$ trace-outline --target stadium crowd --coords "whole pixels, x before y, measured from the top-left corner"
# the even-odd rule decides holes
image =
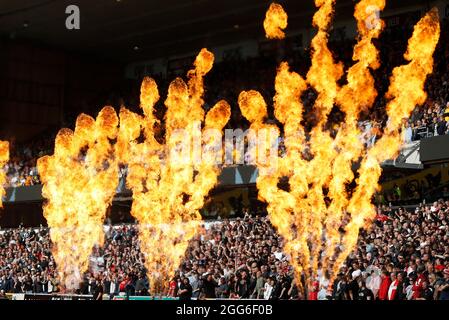
[[[387,206],[379,207],[376,219],[369,231],[363,231],[360,235],[357,247],[350,255],[331,287],[325,275],[319,275],[308,289],[308,300],[449,300],[449,199],[438,201],[430,205],[421,205],[412,211],[401,208],[394,210]],[[204,224],[202,231],[192,240],[183,262],[164,294],[172,297],[206,299],[210,298],[253,299],[295,299],[302,298],[293,279],[293,271],[282,251],[282,240],[277,234],[266,217],[248,215],[246,208],[244,216],[231,220],[218,220]],[[144,266],[144,255],[139,251],[138,226],[132,225],[107,226],[105,246],[93,248],[89,271],[85,274],[78,293],[97,295],[103,293],[111,296],[124,295],[148,295],[149,285]],[[0,231],[0,293],[55,293],[61,289],[51,251],[51,243],[48,229],[44,227],[34,228],[20,228]]]
[[[167,295],[183,298],[232,298],[291,299],[306,298],[314,300],[449,300],[449,199],[444,199],[431,204],[418,206],[416,210],[392,209],[388,206],[380,206],[376,220],[369,230],[361,233],[357,247],[351,254],[331,287],[323,274],[314,279],[306,297],[301,297],[293,278],[293,271],[282,251],[282,241],[265,217],[242,214],[241,218],[230,220],[225,219],[205,224],[202,231],[191,243],[179,271],[168,286]],[[51,250],[49,231],[46,227],[20,229],[0,230],[0,293],[53,293],[61,290]],[[145,274],[144,255],[139,251],[138,230],[137,225],[120,225],[107,228],[104,247],[93,249],[89,272],[85,274],[79,292],[83,294],[96,294],[100,292],[113,296],[121,294],[136,295],[148,295],[148,280]],[[239,91],[250,89],[260,90],[267,102],[273,101],[275,69],[279,62],[275,56],[255,58],[226,60],[216,65],[206,80],[206,109],[220,99],[226,99],[233,107],[229,128],[240,128],[246,124],[236,104]],[[436,135],[449,134],[449,41],[448,22],[442,24],[442,37],[435,56],[435,71],[426,84],[428,98],[425,104],[416,108],[411,117],[403,122],[404,142],[410,142]],[[372,145],[386,121],[384,94],[388,87],[388,76],[394,66],[403,63],[402,54],[405,50],[404,34],[411,34],[412,23],[399,26],[396,32],[385,31],[380,42],[382,67],[375,74],[379,97],[362,124],[365,139]],[[6,168],[9,186],[31,185],[40,183],[36,165],[37,158],[51,152],[55,135],[23,144],[12,143],[11,159]],[[350,66],[353,42],[342,39],[329,44],[338,59]],[[304,75],[308,67],[310,54],[307,50],[303,53],[288,53],[290,66]],[[311,109],[316,96],[312,89],[302,95],[306,111]],[[138,89],[126,98],[116,99],[127,105],[137,105]],[[343,120],[341,112],[331,113],[330,124]],[[306,119],[306,125],[313,126],[313,111]],[[160,84],[162,96],[167,92],[168,82]],[[116,107],[121,106],[111,101],[104,101]],[[274,120],[271,108],[270,117]]]
[[[50,134],[47,132],[36,139],[25,144],[21,143],[17,143],[14,139],[7,139],[10,143],[10,161],[6,164],[4,169],[7,176],[7,183],[6,187],[10,187],[29,186],[39,184],[41,183],[37,168],[37,159],[52,152],[52,147],[55,136],[54,134]]]

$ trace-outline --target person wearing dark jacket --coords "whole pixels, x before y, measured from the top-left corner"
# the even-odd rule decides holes
[[[439,136],[440,135],[445,135],[447,128],[447,124],[444,120],[443,116],[440,116],[438,120],[439,120],[437,124],[436,125],[436,130]]]
[[[14,278],[13,280],[12,276],[8,276],[10,277],[6,278],[6,281],[3,288],[5,291],[6,292],[12,292],[14,288]]]
[[[424,281],[422,285],[422,293],[420,298],[417,298],[417,300],[434,300],[434,291],[429,285],[427,281]]]
[[[189,280],[187,277],[184,277],[179,287],[178,294],[179,299],[182,300],[191,300],[193,290]]]
[[[103,285],[100,281],[96,280],[94,285],[93,292],[93,300],[103,300]]]
[[[40,279],[37,277],[33,276],[34,280],[33,278],[32,291],[34,293],[42,293],[42,285]]]
[[[136,295],[141,295],[139,296],[147,295],[149,286],[148,285],[148,281],[145,275],[143,274],[141,274],[136,282],[135,289]]]
[[[404,276],[402,272],[401,272],[399,273],[398,274],[398,283],[396,300],[405,300],[406,298],[404,282]]]
[[[247,278],[246,276],[246,272],[242,272],[241,279],[238,280],[237,285],[237,292],[239,296],[239,297],[244,299],[249,298],[250,291],[249,287],[249,283]]]
[[[215,290],[217,286],[217,284],[213,278],[214,277],[210,274],[208,274],[206,279],[203,283],[203,292],[205,296],[205,298],[216,298],[216,295]]]
[[[13,290],[14,293],[23,293],[22,286],[22,284],[20,280],[16,277],[13,281],[14,281]]]
[[[374,299],[374,295],[372,291],[366,287],[366,285],[365,281],[360,281],[359,284],[360,288],[358,294],[358,300],[367,301],[373,301]]]
[[[333,296],[335,300],[345,300],[346,283],[345,280],[344,274],[340,273],[337,276],[337,277],[333,284]]]
[[[291,280],[286,276],[284,276],[281,280],[281,290],[279,295],[279,299],[283,300],[287,300],[289,299],[289,295],[288,293],[290,289],[291,285]]]
[[[109,277],[107,277],[103,282],[103,288],[104,292],[108,294],[110,293],[111,285],[111,281]]]

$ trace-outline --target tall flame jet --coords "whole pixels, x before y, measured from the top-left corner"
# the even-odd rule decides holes
[[[165,103],[167,110],[165,118],[165,146],[156,140],[154,127],[156,120],[153,114],[153,107],[159,99],[157,87],[153,79],[145,78],[141,88],[141,107],[144,113],[143,118],[123,108],[120,113],[120,130],[117,145],[118,154],[121,162],[128,165],[127,185],[133,192],[132,214],[139,222],[139,231],[140,247],[145,256],[145,263],[150,281],[151,291],[155,293],[162,293],[181,262],[191,238],[197,233],[201,220],[200,210],[204,204],[204,199],[217,182],[219,172],[218,165],[224,155],[216,150],[221,150],[222,140],[221,132],[231,116],[230,106],[224,101],[220,101],[206,113],[202,108],[204,91],[203,78],[212,68],[214,56],[204,48],[196,58],[193,69],[188,72],[188,84],[180,78],[175,79],[170,85]],[[142,130],[144,137],[143,142],[137,142]]]
[[[318,31],[312,42],[312,65],[305,79],[291,70],[286,62],[280,63],[275,82],[274,112],[276,117],[283,126],[286,154],[276,159],[278,170],[274,171],[265,164],[258,162],[259,174],[257,182],[260,198],[267,202],[270,220],[284,239],[284,250],[289,255],[296,274],[296,283],[302,288],[320,273],[328,276],[332,280],[349,254],[355,247],[360,229],[369,226],[375,215],[372,197],[378,188],[378,182],[381,172],[380,163],[396,156],[401,146],[400,126],[402,119],[409,117],[414,108],[425,102],[424,82],[433,69],[433,56],[440,34],[438,11],[434,8],[422,18],[415,27],[404,57],[409,63],[393,70],[387,95],[388,103],[386,107],[389,119],[383,135],[372,148],[367,149],[361,140],[358,124],[362,112],[369,110],[377,96],[374,79],[371,72],[380,66],[378,51],[373,43],[381,34],[384,24],[377,14],[385,8],[385,0],[361,0],[356,6],[354,15],[357,21],[359,37],[353,53],[354,64],[347,70],[346,84],[339,86],[339,81],[343,75],[343,65],[335,61],[328,47],[328,32],[336,0],[315,0],[318,9],[312,21]],[[251,123],[251,128],[255,130],[265,129],[273,126],[264,123],[267,113],[265,101],[257,91],[240,93],[239,102],[242,113]],[[314,108],[318,124],[307,134],[302,126],[303,110],[301,95],[309,87],[314,88],[318,95]],[[336,105],[346,116],[334,138],[326,127],[330,112]],[[281,189],[278,185],[281,178],[288,178],[288,190]],[[353,193],[348,194],[346,186],[355,180],[356,187]],[[356,180],[353,170],[353,163],[361,163]],[[306,158],[304,153],[306,146],[312,155],[312,159]],[[269,152],[262,145],[262,153]],[[349,222],[345,223],[345,217],[349,217]]]
[[[400,150],[402,142],[400,129],[402,120],[409,117],[415,107],[424,103],[427,97],[424,87],[427,76],[433,72],[433,55],[440,36],[440,28],[438,10],[435,8],[430,11],[418,22],[408,43],[408,47],[404,57],[408,64],[394,68],[390,81],[390,86],[386,96],[389,101],[386,107],[388,116],[388,122],[381,139],[367,153],[363,159],[359,171],[358,184],[348,205],[347,210],[351,216],[351,220],[345,228],[345,234],[342,241],[343,249],[335,262],[334,271],[341,264],[356,244],[359,229],[367,225],[375,217],[375,209],[371,201],[375,191],[379,189],[378,181],[381,174],[380,162],[394,158]]]
[[[103,244],[104,236],[103,226],[107,208],[111,203],[118,185],[118,167],[114,153],[114,147],[111,141],[117,137],[118,125],[118,117],[112,107],[106,107],[101,110],[96,119],[84,114],[78,116],[75,130],[61,129],[56,138],[53,156],[45,156],[39,159],[37,165],[43,185],[42,194],[47,200],[44,206],[44,215],[50,228],[50,236],[53,243],[52,251],[57,265],[60,280],[64,290],[73,290],[78,288],[82,275],[88,268],[89,257],[92,251],[93,246]]]
[[[43,194],[48,200],[44,208],[44,214],[51,229],[51,238],[54,245],[53,252],[64,288],[70,290],[77,289],[83,273],[88,269],[89,257],[94,245],[102,245],[104,237],[103,224],[107,208],[111,203],[117,188],[119,164],[128,167],[127,185],[133,192],[132,214],[140,222],[139,231],[140,247],[144,255],[153,293],[161,293],[179,265],[190,240],[196,233],[201,221],[199,210],[204,206],[204,199],[217,182],[219,171],[218,164],[223,163],[222,130],[230,118],[230,107],[226,101],[220,101],[206,113],[202,108],[204,91],[203,78],[213,67],[214,55],[203,48],[195,61],[195,68],[188,72],[188,84],[178,77],[171,83],[166,102],[167,109],[165,121],[166,126],[165,144],[160,144],[156,138],[155,126],[158,122],[152,111],[160,97],[154,80],[145,77],[141,87],[141,105],[143,116],[132,112],[122,107],[118,117],[112,107],[105,107],[99,114],[96,120],[83,114],[78,117],[75,132],[63,128],[56,137],[54,156],[46,156],[38,160],[38,167],[44,187]]]
[[[0,208],[4,207],[3,206],[3,202],[2,201],[5,194],[4,186],[6,182],[6,173],[3,169],[5,165],[9,159],[9,143],[5,141],[0,141]]]

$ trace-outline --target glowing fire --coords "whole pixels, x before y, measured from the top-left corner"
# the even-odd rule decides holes
[[[38,167],[44,187],[43,194],[48,200],[44,208],[44,214],[51,229],[51,236],[54,246],[53,252],[64,287],[70,290],[78,288],[82,273],[88,269],[88,259],[94,245],[102,245],[104,236],[102,228],[106,210],[111,203],[118,184],[118,169],[120,164],[128,167],[127,185],[133,192],[132,214],[139,222],[140,249],[145,255],[145,262],[149,275],[152,292],[161,293],[179,265],[190,240],[198,230],[201,218],[199,211],[204,204],[204,199],[217,182],[218,164],[222,162],[223,152],[217,152],[218,145],[221,151],[222,137],[214,133],[221,132],[230,117],[230,106],[224,101],[220,101],[206,113],[202,108],[204,91],[203,78],[212,68],[214,55],[203,48],[195,62],[195,68],[188,73],[189,80],[187,84],[179,77],[171,83],[166,101],[167,111],[165,119],[165,144],[158,143],[154,127],[158,121],[152,111],[159,98],[157,86],[153,79],[145,78],[141,88],[141,105],[143,117],[122,107],[118,118],[113,108],[105,107],[99,114],[96,120],[83,114],[78,117],[75,132],[63,128],[56,138],[54,155],[39,159]]]
[[[6,181],[6,173],[3,169],[5,165],[9,159],[9,143],[5,141],[0,141],[0,208],[2,208],[3,204],[2,199],[3,201],[3,196],[5,196],[5,191],[3,186],[5,185]]]
[[[167,111],[165,119],[165,145],[159,144],[155,138],[153,108],[159,97],[157,87],[154,81],[148,78],[144,80],[141,90],[141,106],[144,112],[143,119],[123,108],[120,113],[120,129],[118,142],[120,153],[120,160],[128,165],[127,185],[133,192],[132,214],[139,222],[140,249],[145,255],[145,264],[148,271],[152,293],[162,293],[181,262],[190,240],[197,232],[201,219],[199,211],[204,204],[204,199],[217,182],[218,172],[216,157],[221,158],[211,147],[221,143],[221,136],[205,135],[202,139],[202,134],[209,129],[217,129],[221,131],[230,118],[230,106],[224,101],[220,101],[205,115],[202,97],[204,92],[203,78],[212,68],[214,56],[204,48],[197,57],[194,69],[188,72],[188,85],[179,77],[171,83],[166,101]],[[145,140],[141,143],[135,142],[140,133],[143,128]],[[199,144],[200,150],[195,148],[194,143]],[[201,125],[204,120],[204,127],[202,132]]]
[[[356,6],[354,15],[357,21],[359,36],[353,55],[354,64],[347,71],[346,83],[340,87],[339,82],[345,73],[343,64],[335,61],[328,47],[328,33],[336,0],[316,0],[317,11],[312,21],[318,31],[312,42],[312,65],[305,78],[292,71],[286,61],[280,64],[275,81],[274,114],[282,125],[286,155],[275,157],[275,167],[271,161],[273,143],[280,135],[281,129],[274,125],[265,123],[268,113],[266,104],[261,94],[254,90],[241,92],[238,100],[243,116],[250,121],[253,130],[272,134],[258,140],[256,161],[259,171],[257,182],[260,198],[267,202],[270,219],[284,239],[284,249],[291,259],[298,283],[302,288],[304,275],[306,287],[319,272],[329,272],[331,280],[356,244],[360,228],[367,226],[375,214],[371,199],[378,186],[382,161],[396,157],[401,144],[400,124],[403,118],[407,118],[415,107],[425,102],[424,82],[433,69],[433,54],[439,38],[440,30],[437,10],[433,9],[416,25],[405,55],[408,64],[394,69],[387,94],[389,122],[380,140],[368,150],[360,139],[358,122],[362,112],[369,110],[377,96],[372,71],[380,67],[378,52],[372,41],[382,33],[383,23],[376,14],[385,7],[385,0],[361,0]],[[103,221],[117,189],[119,164],[128,166],[127,185],[133,192],[132,215],[139,221],[139,238],[153,293],[162,293],[179,265],[190,240],[198,230],[201,219],[199,212],[209,191],[216,185],[219,172],[218,164],[223,161],[222,140],[221,132],[230,118],[230,107],[226,101],[220,101],[206,113],[203,108],[204,78],[213,67],[214,55],[204,48],[196,58],[193,69],[188,72],[188,83],[179,77],[171,83],[166,101],[165,138],[159,137],[155,126],[160,122],[152,113],[160,97],[155,81],[146,77],[142,83],[140,100],[143,116],[121,107],[119,117],[111,107],[103,108],[96,119],[83,114],[78,117],[75,130],[62,129],[56,137],[54,155],[38,159],[38,168],[43,184],[43,194],[48,200],[44,207],[44,214],[51,229],[53,251],[61,279],[66,289],[75,289],[87,267],[92,247],[103,243]],[[271,4],[263,24],[268,38],[282,39],[287,25],[287,15],[279,4]],[[317,124],[309,133],[302,126],[304,108],[300,97],[310,87],[318,93],[314,108]],[[335,136],[327,129],[329,115],[335,106],[346,114]],[[8,159],[8,145],[0,142],[0,167]],[[347,185],[355,180],[357,186],[352,194],[347,194]],[[361,166],[356,180],[352,167],[359,161]],[[289,179],[287,188],[279,187],[280,179]],[[349,223],[343,226],[344,216],[349,216]],[[4,182],[4,176],[0,176],[0,183]]]
[[[287,19],[288,17],[282,6],[276,3],[272,3],[266,13],[266,16],[263,24],[266,33],[266,37],[270,39],[284,39],[286,34],[282,31],[287,27]]]
[[[374,10],[383,10],[385,6],[385,0],[369,0],[359,2],[356,6],[354,15],[357,21],[359,36],[358,42],[354,49],[353,59],[355,63],[347,72],[347,84],[338,92],[337,103],[345,114],[344,125],[338,133],[335,142],[336,148],[342,151],[336,157],[333,162],[332,171],[333,176],[329,184],[329,196],[332,200],[327,212],[327,216],[325,221],[327,240],[324,257],[324,268],[329,268],[328,264],[330,259],[334,256],[335,250],[340,240],[339,228],[348,203],[348,196],[346,190],[346,184],[351,182],[354,178],[352,167],[353,162],[360,158],[364,150],[363,142],[358,138],[361,133],[358,128],[357,122],[361,111],[366,111],[374,102],[377,96],[374,79],[369,69],[375,70],[379,68],[379,62],[378,51],[371,40],[379,37],[384,26],[383,20],[377,19]],[[339,264],[335,264],[335,268],[339,268]]]
[[[82,114],[77,118],[75,130],[61,129],[56,137],[54,155],[40,158],[37,165],[43,184],[43,196],[48,199],[44,207],[44,215],[50,228],[50,234],[53,245],[53,254],[56,261],[60,278],[65,289],[72,290],[78,287],[82,274],[88,267],[88,259],[94,245],[102,245],[104,238],[103,226],[106,210],[114,197],[118,183],[118,168],[114,155],[114,147],[111,143],[111,139],[115,139],[117,134],[118,118],[112,107],[105,107],[100,112],[96,120],[87,115]]]
[[[260,198],[267,202],[271,221],[285,240],[284,251],[290,255],[292,264],[296,271],[297,283],[301,285],[301,276],[306,277],[305,285],[310,285],[310,279],[321,273],[329,272],[331,280],[356,244],[360,228],[367,226],[375,215],[374,207],[371,203],[372,196],[377,189],[381,170],[380,163],[397,155],[401,145],[400,124],[402,119],[408,117],[414,108],[425,101],[424,82],[433,69],[433,54],[440,35],[438,12],[434,8],[417,24],[404,57],[410,63],[394,69],[387,97],[390,101],[387,106],[389,121],[383,136],[373,148],[366,150],[360,136],[358,126],[359,114],[372,106],[377,96],[374,80],[370,70],[379,68],[378,52],[372,41],[380,35],[384,25],[377,15],[385,6],[385,0],[362,0],[357,5],[355,11],[359,35],[353,56],[354,65],[347,70],[347,83],[341,88],[337,83],[343,75],[343,65],[334,61],[332,54],[327,46],[328,36],[335,0],[316,0],[315,4],[319,9],[314,16],[313,22],[318,31],[312,42],[312,65],[305,79],[296,73],[290,71],[287,63],[281,63],[276,77],[274,102],[275,116],[283,124],[286,155],[277,159],[279,171],[268,170],[264,164],[258,162],[259,174],[257,182]],[[267,114],[265,102],[257,91],[241,93],[239,103],[243,115],[250,121],[253,129],[258,130],[267,126],[263,122]],[[318,122],[307,138],[301,125],[303,109],[300,98],[309,85],[318,93],[314,107]],[[345,114],[345,119],[334,138],[326,127],[329,114],[336,104]],[[356,182],[357,186],[352,195],[348,195],[346,188],[354,179],[352,165],[362,159]],[[289,178],[288,190],[281,189],[278,185],[281,178]],[[304,151],[307,146],[313,159],[305,157]],[[350,222],[343,226],[345,214],[349,214]],[[338,230],[344,228],[343,234]]]
[[[378,182],[381,172],[380,163],[386,160],[394,158],[400,149],[402,142],[400,129],[402,119],[408,118],[415,107],[424,103],[427,97],[424,86],[427,77],[433,70],[433,55],[440,36],[440,28],[438,11],[435,7],[423,17],[414,28],[414,32],[408,43],[408,47],[404,57],[408,64],[395,68],[390,80],[390,86],[386,96],[390,100],[386,107],[389,120],[383,136],[367,153],[362,162],[359,171],[358,185],[350,201],[347,209],[351,216],[351,220],[346,227],[342,243],[344,248],[337,259],[334,269],[345,259],[357,242],[358,230],[369,223],[375,215],[375,209],[371,202],[374,192],[379,189]]]

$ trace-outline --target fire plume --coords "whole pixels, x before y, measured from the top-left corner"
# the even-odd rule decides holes
[[[378,181],[381,174],[380,163],[396,156],[400,149],[402,142],[400,129],[402,119],[408,118],[415,107],[424,103],[427,96],[424,87],[427,76],[433,72],[433,55],[440,36],[440,28],[438,11],[435,7],[425,15],[416,25],[412,36],[409,40],[407,51],[404,56],[408,64],[395,68],[390,79],[390,86],[386,96],[390,100],[386,107],[389,119],[383,137],[367,153],[361,164],[359,171],[358,185],[350,201],[347,209],[352,218],[346,227],[342,245],[343,249],[336,261],[335,268],[342,263],[352,249],[356,245],[359,229],[370,223],[375,215],[375,209],[371,202],[374,192],[379,188]]]
[[[325,232],[327,239],[324,256],[323,269],[330,270],[329,261],[334,255],[336,247],[339,243],[341,221],[349,201],[346,189],[346,184],[350,183],[354,178],[352,166],[364,152],[364,144],[359,138],[361,134],[357,122],[361,112],[372,106],[377,96],[374,79],[369,68],[375,71],[379,66],[379,52],[371,41],[379,37],[384,25],[383,21],[376,18],[376,10],[382,11],[385,6],[385,0],[363,0],[356,5],[354,15],[357,21],[359,37],[354,49],[353,60],[355,64],[347,71],[347,84],[337,93],[337,103],[345,115],[344,123],[337,135],[335,141],[336,147],[340,152],[333,161],[332,170],[332,178],[329,184],[329,197],[332,201],[327,209],[327,216],[325,220],[326,228]]]
[[[288,24],[287,20],[288,16],[281,5],[276,3],[272,3],[266,13],[266,16],[263,24],[265,29],[266,37],[269,39],[285,39],[285,34],[283,30],[287,28],[287,24]]]
[[[204,199],[217,182],[219,172],[218,164],[222,162],[222,130],[230,118],[230,107],[226,101],[220,101],[206,113],[203,109],[204,77],[213,67],[214,55],[204,48],[198,55],[192,70],[188,74],[188,84],[178,77],[171,83],[166,101],[167,110],[165,118],[165,144],[158,141],[155,126],[159,121],[153,113],[155,105],[160,99],[157,85],[153,79],[145,78],[142,83],[140,100],[143,116],[122,107],[118,117],[112,107],[105,107],[99,114],[96,120],[84,114],[78,117],[75,130],[61,129],[56,138],[54,155],[38,159],[38,167],[44,187],[43,194],[48,200],[44,207],[44,214],[51,229],[51,238],[53,242],[53,251],[61,279],[66,290],[72,290],[78,287],[82,275],[87,269],[92,247],[103,243],[103,223],[107,207],[111,204],[118,184],[118,169],[120,165],[126,166],[128,171],[126,183],[133,193],[132,215],[139,221],[139,233],[140,247],[145,256],[145,264],[149,275],[152,292],[161,293],[179,265],[190,240],[196,233],[201,221],[199,210],[204,206]]]
[[[53,245],[53,255],[56,261],[60,279],[65,290],[73,290],[77,288],[81,280],[82,275],[88,268],[89,257],[94,245],[102,245],[104,238],[103,226],[106,210],[114,197],[118,183],[118,169],[114,154],[114,147],[111,142],[117,136],[118,118],[112,107],[106,107],[101,110],[96,119],[84,114],[78,116],[75,130],[61,129],[56,137],[54,155],[40,158],[37,165],[43,184],[43,195],[47,200],[44,206],[44,215],[50,228],[50,234]]]
[[[0,207],[1,209],[3,205],[2,201],[4,194],[5,196],[5,191],[3,187],[5,185],[6,181],[6,173],[3,169],[5,165],[9,159],[9,143],[5,141],[0,141]]]
[[[127,186],[133,191],[132,215],[136,217],[139,223],[139,231],[140,247],[145,256],[145,264],[150,280],[151,292],[162,293],[179,266],[187,248],[190,239],[197,233],[201,220],[199,210],[204,206],[204,199],[217,182],[219,172],[217,164],[221,162],[222,153],[216,153],[216,145],[221,146],[222,136],[211,133],[221,132],[230,117],[230,106],[224,101],[219,102],[205,114],[202,107],[204,90],[203,79],[212,67],[215,56],[204,48],[196,58],[193,69],[188,72],[189,80],[187,84],[180,78],[175,79],[170,85],[165,103],[167,110],[165,117],[165,145],[158,143],[155,137],[154,126],[156,120],[153,114],[153,108],[159,97],[156,84],[152,79],[146,78],[141,86],[141,106],[145,115],[141,117],[123,108],[120,113],[120,129],[118,141],[120,145],[120,161],[128,166]],[[143,129],[145,138],[143,142],[136,142]],[[205,124],[201,130],[201,122]]]
[[[401,121],[409,116],[415,107],[425,102],[424,82],[433,69],[433,56],[440,33],[437,9],[431,10],[416,26],[404,56],[408,63],[393,70],[387,95],[388,103],[386,107],[389,121],[382,137],[373,147],[368,149],[360,137],[362,133],[358,125],[362,112],[369,111],[378,96],[372,71],[380,68],[379,53],[372,40],[378,39],[385,25],[378,15],[385,7],[385,0],[362,0],[356,5],[354,17],[357,21],[359,37],[353,53],[354,64],[347,70],[345,84],[339,87],[339,82],[344,73],[343,65],[335,61],[328,47],[328,31],[332,18],[335,0],[316,0],[315,4],[319,8],[313,18],[313,24],[318,30],[311,44],[312,52],[312,65],[305,79],[290,70],[287,63],[282,62],[276,75],[274,105],[275,116],[283,126],[286,154],[276,159],[278,170],[267,170],[265,165],[258,163],[259,175],[257,182],[259,197],[267,203],[270,220],[284,239],[284,250],[289,255],[294,268],[298,284],[310,285],[310,280],[320,273],[333,279],[348,255],[355,247],[360,229],[368,226],[375,214],[374,207],[371,203],[381,172],[381,163],[396,156],[402,143],[400,131]],[[265,102],[257,92],[241,92],[239,103],[243,115],[251,122],[251,128],[260,130],[269,125],[263,123],[267,115]],[[308,134],[301,125],[304,108],[301,102],[301,94],[311,86],[318,94],[314,106],[317,124]],[[345,115],[343,123],[339,124],[338,130],[334,136],[327,126],[329,115],[334,107],[338,107]],[[357,183],[353,193],[348,193],[347,188],[351,182]],[[357,180],[352,167],[360,162]],[[288,179],[288,188],[279,188],[279,183]],[[311,155],[307,156],[304,151],[307,147]],[[349,215],[349,223],[344,222]]]
[[[327,188],[332,175],[331,164],[337,153],[334,147],[334,142],[329,132],[324,127],[335,102],[339,88],[337,83],[343,74],[343,64],[335,62],[332,53],[328,47],[328,33],[334,9],[335,0],[316,0],[315,5],[319,8],[313,18],[313,24],[318,30],[317,34],[312,40],[312,64],[307,76],[307,82],[315,89],[318,94],[314,107],[318,123],[312,130],[310,134],[310,148],[313,158],[310,162],[308,168],[307,182],[310,187],[306,198],[300,204],[300,211],[308,212],[307,217],[308,225],[306,229],[309,234],[311,245],[311,272],[316,275],[318,267],[318,257],[321,247],[321,241],[323,230],[323,222],[326,210],[325,195],[322,188]]]
[[[354,63],[347,71],[346,84],[338,84],[344,74],[344,65],[335,60],[328,46],[328,34],[336,0],[316,0],[317,11],[313,18],[313,24],[318,30],[312,41],[312,65],[305,78],[292,71],[286,62],[280,63],[275,80],[274,114],[281,124],[286,152],[283,156],[272,152],[281,134],[281,128],[265,122],[268,116],[267,105],[262,95],[254,90],[241,92],[238,101],[242,114],[251,124],[251,129],[257,133],[256,162],[259,172],[257,183],[260,198],[267,203],[270,220],[284,239],[284,248],[295,270],[296,282],[303,289],[320,273],[329,272],[332,279],[356,244],[360,228],[368,226],[375,214],[371,199],[378,186],[382,162],[395,157],[401,146],[400,122],[427,98],[424,89],[425,79],[433,71],[433,56],[440,34],[438,12],[435,8],[425,15],[416,25],[404,57],[408,63],[393,70],[387,95],[388,102],[386,108],[389,120],[381,138],[368,149],[360,139],[361,132],[357,125],[362,113],[370,109],[378,95],[372,72],[380,67],[379,54],[372,41],[381,35],[384,25],[377,15],[385,6],[385,0],[362,0],[356,5],[355,12],[359,35],[353,54]],[[207,112],[203,109],[204,78],[213,67],[214,55],[203,48],[196,58],[193,69],[187,73],[188,82],[178,77],[170,84],[165,102],[165,136],[162,143],[155,127],[159,122],[153,112],[160,97],[156,82],[146,77],[141,85],[140,106],[144,115],[136,114],[122,106],[119,117],[111,106],[103,108],[96,119],[84,114],[78,117],[75,130],[61,129],[56,138],[54,154],[38,159],[38,168],[43,184],[43,195],[47,200],[44,209],[54,247],[53,252],[61,279],[66,289],[75,289],[80,282],[82,273],[87,270],[92,247],[103,243],[103,219],[116,191],[119,165],[126,166],[128,171],[126,183],[133,193],[131,213],[139,222],[139,240],[153,293],[162,293],[179,266],[189,243],[198,230],[201,222],[200,210],[209,191],[215,186],[223,158],[221,132],[232,114],[227,101],[220,101]],[[287,15],[279,4],[271,4],[264,22],[267,37],[279,39],[285,36],[282,30],[287,27]],[[313,88],[318,95],[313,107],[318,124],[307,133],[302,125],[304,109],[301,96],[309,88]],[[335,134],[328,129],[329,115],[336,106],[346,115]],[[8,143],[0,143],[0,167],[8,159]],[[355,163],[361,163],[356,178],[352,168]],[[351,194],[346,191],[352,181],[357,185]],[[344,224],[344,216],[349,216],[349,222]]]

